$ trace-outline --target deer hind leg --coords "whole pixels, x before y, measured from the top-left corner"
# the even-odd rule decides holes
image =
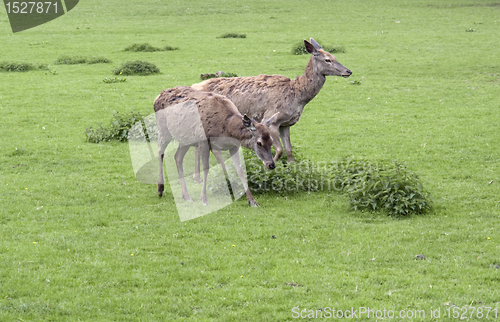
[[[238,175],[242,183],[245,190],[248,202],[250,206],[255,207],[259,207],[258,203],[255,200],[249,189],[246,179],[245,174],[242,168],[240,160],[238,151],[240,147],[235,147],[230,149],[231,158],[232,158],[235,167]]]
[[[202,182],[200,176],[200,150],[199,146],[196,146],[195,149],[195,166],[193,178],[195,182],[199,184]]]
[[[226,180],[226,182],[230,183],[230,180],[228,172],[222,155],[222,151],[220,150],[212,150],[212,154],[213,154],[220,165],[223,171],[224,176]],[[233,192],[230,192],[234,201],[235,198],[234,195],[234,191],[230,190]]]
[[[171,134],[167,132],[166,133],[162,133],[160,134],[158,139],[159,145],[158,153],[159,161],[159,170],[158,187],[157,192],[158,190],[158,197],[162,197],[164,190],[164,182],[163,163],[164,153],[166,148],[170,142],[172,138]]]
[[[210,151],[208,144],[206,141],[199,144],[200,152],[201,157],[203,166],[203,183],[201,195],[200,199],[204,205],[208,205],[207,195],[206,194],[207,179],[210,163],[209,165]]]
[[[183,172],[183,159],[187,151],[189,150],[190,146],[181,146],[180,144],[175,154],[175,160],[179,176],[181,186],[182,190],[182,198],[188,201],[192,201],[191,197],[190,197],[187,189]]]
[[[292,147],[290,139],[290,127],[280,127],[280,136],[284,146],[285,151],[287,155],[287,159],[289,163],[293,163],[292,148]]]

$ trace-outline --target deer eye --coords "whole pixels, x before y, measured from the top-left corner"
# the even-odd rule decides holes
[[[325,62],[329,63],[333,63],[332,62],[330,59],[326,59]]]
[[[257,145],[260,147],[262,147],[262,143],[259,141],[258,140]]]

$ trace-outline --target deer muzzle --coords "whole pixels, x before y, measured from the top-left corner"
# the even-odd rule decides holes
[[[275,165],[274,161],[270,161],[272,162],[264,162],[264,164],[267,168],[271,170],[275,169]]]
[[[347,78],[352,74],[352,70],[351,72],[348,68],[341,76],[345,78]]]

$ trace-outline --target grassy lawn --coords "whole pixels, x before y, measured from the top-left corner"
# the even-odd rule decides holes
[[[154,0],[128,3],[115,1],[82,1],[68,14],[38,27],[12,35],[6,12],[0,9],[0,61],[48,65],[48,69],[19,72],[0,71],[0,321],[269,321],[300,320],[335,310],[357,310],[357,321],[374,320],[378,317],[358,314],[362,308],[395,313],[385,320],[401,320],[401,311],[414,321],[456,320],[453,309],[470,320],[496,320],[500,314],[500,148],[500,64],[499,47],[500,5],[489,1],[470,0],[364,1],[193,1],[169,2]],[[162,89],[200,82],[200,74],[223,71],[244,76],[279,74],[292,78],[303,73],[310,56],[291,54],[293,44],[312,37],[329,46],[343,46],[346,52],[336,54],[337,59],[354,73],[349,79],[329,77],[319,95],[305,107],[300,122],[291,128],[292,143],[313,162],[333,162],[349,155],[370,160],[398,160],[417,173],[434,200],[434,210],[421,216],[393,217],[380,213],[351,211],[345,196],[335,191],[254,194],[261,208],[249,208],[244,197],[219,211],[181,223],[168,184],[164,198],[157,198],[156,186],[136,181],[127,143],[86,143],[84,129],[109,122],[114,112],[153,114],[153,102]],[[115,76],[112,70],[133,59],[155,63],[161,73],[147,76]],[[104,57],[112,63],[54,64],[61,56]],[[147,43],[158,48],[169,46],[179,49],[144,52],[124,51],[129,46]],[[104,78],[126,78],[126,82],[104,83]],[[222,38],[227,33],[244,34],[245,38]],[[469,307],[483,307],[483,318]],[[431,317],[431,310],[440,312],[440,317]]]

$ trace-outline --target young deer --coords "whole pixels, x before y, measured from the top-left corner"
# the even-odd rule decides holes
[[[288,161],[293,163],[292,150],[290,139],[290,127],[299,121],[301,115],[305,105],[317,95],[326,81],[325,76],[337,76],[348,77],[353,73],[337,61],[335,57],[324,50],[312,37],[309,42],[304,40],[307,52],[312,55],[305,70],[304,74],[292,80],[286,77],[278,75],[262,75],[251,77],[213,78],[191,86],[196,89],[223,95],[233,102],[241,113],[249,116],[258,121],[269,118],[279,111],[279,116],[274,119],[269,129],[276,152],[274,162],[281,156],[283,150],[280,140],[280,136],[283,143]],[[198,172],[195,168],[195,179]]]
[[[175,155],[175,159],[182,189],[182,195],[185,200],[192,201],[187,190],[183,174],[183,157],[191,146],[196,146],[200,151],[203,163],[203,184],[201,198],[203,204],[208,204],[206,193],[206,186],[209,167],[209,158],[210,150],[229,150],[239,177],[246,192],[248,203],[252,206],[258,206],[248,187],[240,161],[238,150],[240,145],[252,149],[268,169],[274,169],[275,167],[271,152],[273,141],[268,130],[268,124],[273,123],[275,116],[271,116],[265,123],[259,123],[245,115],[241,115],[232,102],[223,96],[213,93],[202,92],[185,85],[162,91],[154,103],[158,132],[159,158],[160,170],[158,182],[158,196],[162,196],[164,189],[163,162],[164,152],[170,141],[174,138],[180,143]],[[219,163],[224,167],[224,161],[215,154]]]

